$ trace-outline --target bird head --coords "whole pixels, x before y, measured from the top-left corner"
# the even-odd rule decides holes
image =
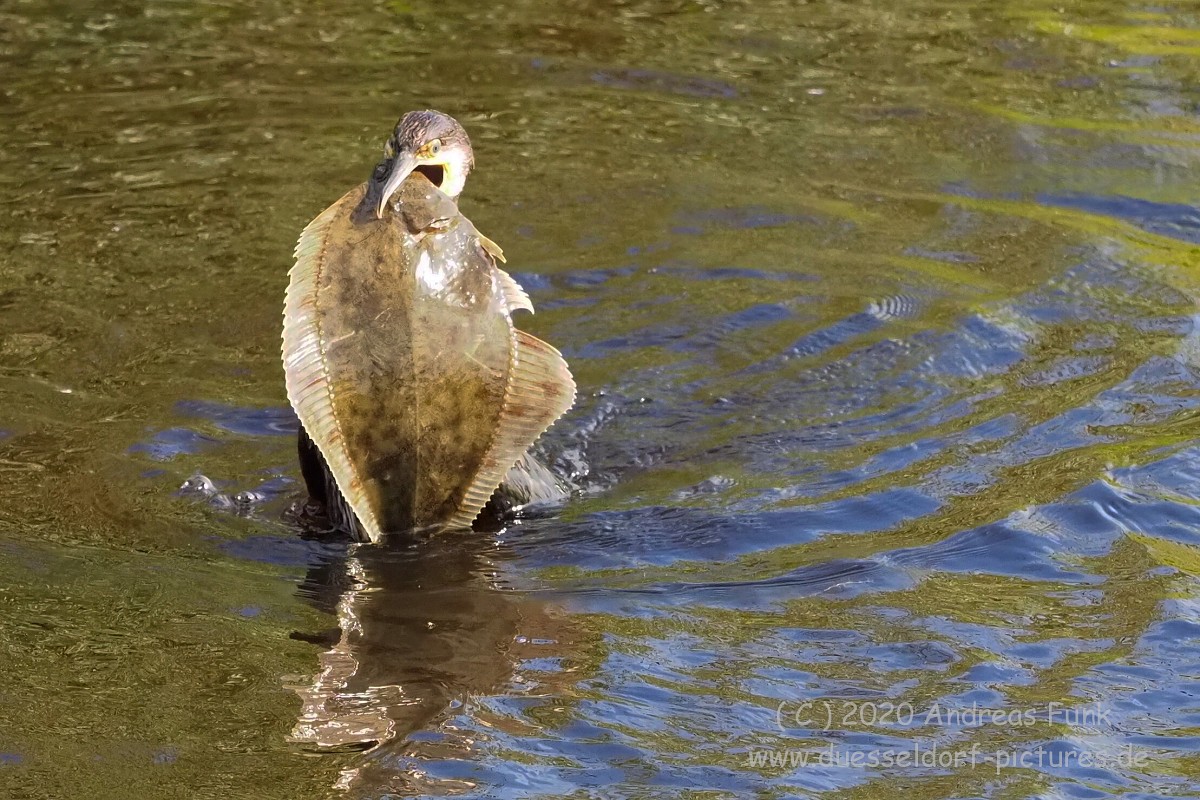
[[[421,172],[446,195],[456,200],[460,196],[473,163],[473,153],[468,136],[460,124],[450,116],[433,110],[407,112],[398,122],[385,146],[384,159],[376,167],[370,180],[372,199],[377,199],[376,216],[382,219],[386,203],[413,171]]]

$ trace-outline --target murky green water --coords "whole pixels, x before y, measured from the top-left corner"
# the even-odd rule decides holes
[[[1200,505],[1197,162],[1200,149],[1200,15],[1190,2],[839,2],[413,3],[9,2],[0,4],[0,415],[0,795],[17,798],[563,797],[1190,797],[1200,793]],[[358,548],[303,538],[286,513],[300,491],[278,355],[280,312],[292,244],[303,224],[367,173],[400,112],[429,105],[456,115],[470,130],[479,160],[462,207],[504,250],[539,311],[524,326],[563,348],[583,391],[580,406],[547,437],[545,451],[581,488],[567,507],[496,536],[448,537],[417,548]],[[973,708],[1018,715],[983,723],[960,712]]]

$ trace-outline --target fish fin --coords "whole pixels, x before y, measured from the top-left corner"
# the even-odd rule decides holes
[[[502,249],[492,240],[480,233],[476,228],[475,232],[479,239],[481,245],[486,252],[502,263],[506,262]]]
[[[525,309],[534,314],[532,302],[522,287],[505,271],[497,267],[496,270],[498,274],[502,292],[510,311]],[[494,259],[502,263],[506,263],[502,250],[496,243],[475,229],[474,233],[478,238],[481,248]]]
[[[316,299],[329,228],[338,215],[345,212],[345,203],[365,190],[361,185],[332,205],[310,223],[301,234],[295,249],[295,264],[289,272],[289,284],[285,297],[282,355],[288,399],[301,423],[323,458],[333,482],[349,509],[353,509],[364,532],[374,542],[381,538],[380,528],[370,511],[361,480],[349,458],[342,433],[332,404],[332,386],[324,362],[324,344],[316,311]]]
[[[570,495],[570,489],[542,461],[527,451],[508,471],[498,491],[513,509],[528,505],[560,502]]]
[[[510,378],[496,434],[476,477],[465,493],[458,510],[449,523],[451,527],[470,527],[510,469],[519,461],[529,448],[552,424],[573,406],[576,395],[576,387],[568,367],[558,350],[530,334],[517,330]]]
[[[502,292],[508,306],[510,314],[514,311],[523,309],[528,311],[532,314],[534,310],[530,298],[521,286],[506,271],[496,268]]]

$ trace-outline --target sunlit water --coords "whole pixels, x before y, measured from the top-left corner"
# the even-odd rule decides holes
[[[1200,773],[1200,381],[1197,330],[1200,17],[1189,2],[846,2],[410,3],[91,3],[14,0],[0,6],[0,637],[0,795],[17,798],[593,797],[1195,797]],[[415,547],[360,548],[302,535],[287,511],[301,495],[278,355],[280,312],[293,241],[306,222],[368,173],[396,116],[418,106],[454,113],[472,133],[479,163],[461,206],[504,251],[539,312],[522,325],[563,349],[581,386],[581,403],[543,442],[546,455],[580,490],[564,507],[495,535],[451,536]]]

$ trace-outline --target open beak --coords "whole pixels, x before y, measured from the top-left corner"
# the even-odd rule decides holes
[[[393,194],[398,190],[405,180],[419,164],[416,158],[412,153],[401,152],[393,159],[390,170],[383,180],[379,203],[376,212],[377,218],[382,219],[385,207]]]

